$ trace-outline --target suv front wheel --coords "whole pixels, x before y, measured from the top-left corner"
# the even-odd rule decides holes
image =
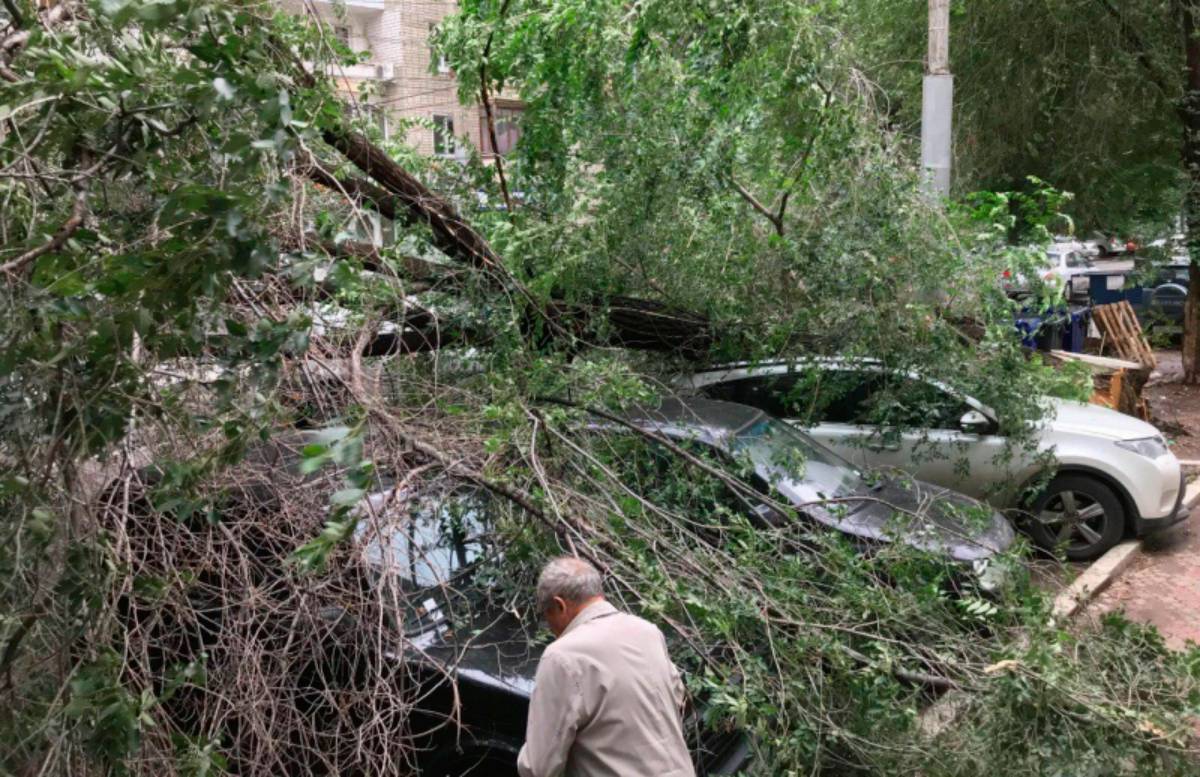
[[[1064,554],[1068,561],[1090,561],[1097,558],[1121,540],[1126,523],[1125,511],[1120,500],[1110,487],[1086,475],[1065,474],[1055,477],[1034,501],[1031,508],[1030,536],[1038,546],[1052,552]]]

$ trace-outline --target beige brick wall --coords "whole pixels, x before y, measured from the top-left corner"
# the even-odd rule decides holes
[[[377,81],[377,94],[370,100],[390,114],[389,126],[396,127],[395,118],[419,118],[431,123],[434,116],[450,116],[453,122],[459,153],[464,153],[463,140],[480,148],[483,110],[472,100],[467,105],[459,104],[456,81],[452,72],[438,72],[436,68],[431,69],[431,52],[428,41],[431,29],[445,16],[456,11],[457,0],[383,0],[382,9],[374,7],[379,3],[347,1],[345,18],[337,19],[333,4],[327,0],[312,0],[307,7],[314,8],[328,24],[348,27],[352,48],[371,52],[370,62],[393,65],[392,79]],[[405,138],[424,153],[434,153],[434,133],[428,127],[413,127]],[[303,0],[277,0],[285,8],[299,13],[305,8]],[[502,104],[519,104],[508,94],[504,94]]]
[[[431,53],[428,42],[430,27],[455,10],[457,4],[452,0],[391,0],[387,14],[380,27],[380,36],[399,41],[398,47],[389,51],[389,56],[395,56],[396,76],[387,98],[388,108],[397,117],[430,119],[437,114],[452,117],[456,136],[468,135],[475,112],[474,106],[461,106],[457,98],[456,82],[452,73],[430,72]],[[424,153],[432,153],[434,149],[432,130],[414,127],[406,138]]]

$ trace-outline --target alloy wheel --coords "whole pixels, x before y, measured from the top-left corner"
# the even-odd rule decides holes
[[[1109,516],[1101,503],[1086,494],[1071,490],[1067,490],[1054,495],[1046,504],[1036,518],[1054,536],[1056,546],[1071,551],[1081,551],[1102,541]]]

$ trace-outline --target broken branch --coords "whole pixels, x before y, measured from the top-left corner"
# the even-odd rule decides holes
[[[783,236],[782,208],[779,216],[766,207],[735,179],[730,176],[730,181],[736,190],[749,205],[770,221],[778,235]],[[786,208],[786,195],[783,204]]]
[[[81,183],[76,185],[76,194],[70,215],[51,239],[41,245],[29,250],[0,266],[0,273],[14,275],[42,255],[60,249],[83,223],[86,207],[87,189]]]

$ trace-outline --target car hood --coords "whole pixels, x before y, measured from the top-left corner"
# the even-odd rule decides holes
[[[1086,435],[1114,440],[1134,439],[1159,436],[1161,432],[1151,424],[1102,406],[1066,400],[1047,398],[1047,416],[1039,423],[1045,437],[1047,432],[1060,432]]]
[[[860,539],[877,542],[902,542],[927,551],[944,554],[954,561],[968,562],[989,558],[1009,548],[1016,537],[1007,519],[989,507],[960,493],[914,479],[886,480],[879,486],[847,498],[849,512],[841,513],[836,509],[805,509],[814,520]]]

